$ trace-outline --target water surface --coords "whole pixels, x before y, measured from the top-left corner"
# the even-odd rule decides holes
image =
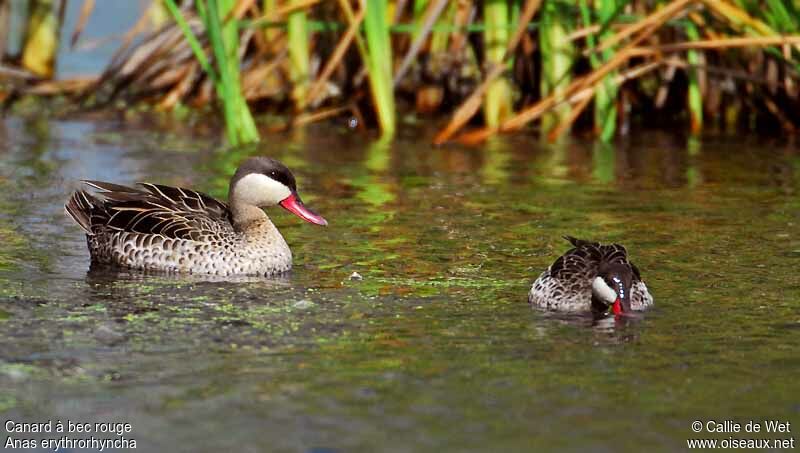
[[[504,137],[481,148],[429,147],[428,130],[409,131],[389,146],[335,124],[274,136],[256,148],[222,150],[214,132],[201,127],[167,128],[107,119],[50,120],[41,118],[9,118],[0,122],[0,343],[0,413],[3,419],[131,422],[140,451],[517,451],[535,449],[639,451],[645,446],[684,451],[692,420],[761,419],[800,421],[798,394],[800,222],[800,156],[794,147],[748,137],[710,137],[702,142],[656,134],[632,138],[609,147],[575,141],[556,146],[541,145],[530,136]],[[63,213],[63,202],[82,178],[128,183],[147,181],[191,187],[224,198],[229,177],[242,159],[255,153],[279,158],[294,170],[304,201],[331,221],[328,229],[309,225],[279,208],[268,211],[295,252],[295,270],[284,278],[225,281],[90,268],[83,233]],[[654,295],[657,306],[639,321],[625,323],[541,312],[528,307],[525,296],[533,279],[568,247],[562,235],[625,243]]]

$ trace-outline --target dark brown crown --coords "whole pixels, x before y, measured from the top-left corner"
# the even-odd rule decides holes
[[[294,177],[290,170],[283,164],[275,159],[260,156],[249,158],[242,163],[232,177],[230,185],[231,188],[241,179],[250,174],[261,174],[271,178],[287,186],[292,192],[296,192],[296,182]]]

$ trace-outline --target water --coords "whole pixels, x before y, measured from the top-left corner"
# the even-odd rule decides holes
[[[711,137],[702,142],[650,133],[609,148],[575,141],[562,146],[542,146],[529,136],[505,137],[478,149],[428,146],[430,130],[412,130],[388,146],[336,124],[274,136],[258,147],[224,153],[206,120],[193,127],[125,122],[104,118],[70,120],[7,118],[0,123],[0,395],[0,419],[22,421],[129,422],[140,451],[515,451],[539,449],[638,451],[647,446],[669,451],[685,450],[687,437],[729,438],[730,434],[694,435],[689,425],[695,420],[780,420],[800,423],[798,393],[800,222],[800,156],[794,147],[749,137]],[[174,277],[90,268],[83,234],[63,213],[63,203],[82,177],[130,184],[141,180],[192,187],[224,198],[229,176],[245,155],[274,155],[294,170],[304,201],[331,222],[327,229],[309,225],[280,209],[268,211],[295,253],[295,270],[286,278],[221,281],[200,277]],[[562,234],[625,243],[656,298],[656,308],[639,320],[625,323],[533,311],[525,301],[532,280],[568,247]],[[364,280],[348,279],[356,271]]]

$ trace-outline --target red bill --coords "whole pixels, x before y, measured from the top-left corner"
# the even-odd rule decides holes
[[[328,222],[321,216],[306,207],[300,198],[296,193],[293,193],[279,203],[282,207],[296,215],[307,222],[323,226],[327,226]]]

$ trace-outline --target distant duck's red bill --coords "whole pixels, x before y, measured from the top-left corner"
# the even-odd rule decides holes
[[[321,216],[315,213],[304,205],[301,199],[296,193],[292,193],[291,195],[283,200],[279,203],[282,207],[308,222],[319,225],[327,226],[328,222]]]

